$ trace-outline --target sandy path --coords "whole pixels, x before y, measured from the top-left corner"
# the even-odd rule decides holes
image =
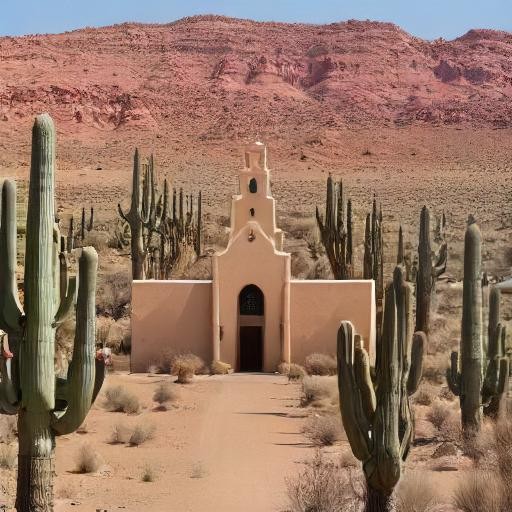
[[[139,510],[198,512],[213,510],[232,511],[282,511],[286,502],[285,477],[300,470],[300,462],[309,457],[311,449],[300,433],[305,413],[297,407],[300,386],[288,383],[284,377],[275,375],[235,374],[227,376],[199,377],[190,386],[180,386],[179,408],[165,412],[154,412],[151,402],[151,395],[158,382],[170,378],[166,376],[129,375],[122,373],[110,377],[108,385],[120,384],[137,393],[146,407],[141,415],[135,416],[106,412],[96,405],[87,420],[88,433],[84,435],[74,434],[58,440],[57,459],[57,494],[68,488],[72,489],[71,496],[57,500],[56,511],[124,510],[130,512]],[[132,425],[142,422],[151,422],[157,427],[155,438],[136,448],[108,444],[109,430],[120,421]],[[84,439],[105,458],[105,467],[96,475],[80,475],[73,473],[74,454]],[[158,478],[149,484],[140,481],[141,470],[149,462],[157,471]]]

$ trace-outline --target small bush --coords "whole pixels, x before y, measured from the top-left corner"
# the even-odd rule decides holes
[[[396,503],[396,512],[429,512],[436,503],[436,494],[434,485],[424,473],[420,474],[414,473],[406,473],[399,483],[395,491]]]
[[[300,365],[293,363],[292,362],[289,366],[288,374],[287,374],[289,382],[290,381],[297,381],[301,380],[306,376],[306,372],[304,368]]]
[[[0,415],[0,443],[10,444],[16,439],[17,431],[17,426],[16,417],[10,416]]]
[[[223,375],[228,374],[231,369],[231,365],[227,363],[225,363],[221,361],[212,361],[210,369],[210,373],[213,375]]]
[[[0,468],[10,470],[15,468],[17,459],[17,450],[15,446],[10,446],[1,444],[0,447]]]
[[[324,376],[335,375],[337,372],[337,362],[336,358],[330,355],[321,353],[314,353],[306,356],[304,368],[309,375],[313,375]]]
[[[349,470],[342,471],[340,467],[334,463],[325,461],[319,449],[313,460],[307,463],[303,472],[293,479],[287,478],[286,483],[289,503],[286,511],[293,512],[359,512],[361,504],[361,486]]]
[[[304,426],[303,432],[308,439],[310,439],[313,444],[317,446],[328,446],[332,445],[341,438],[342,432],[341,421],[339,415],[325,415],[323,416],[316,416],[309,419]]]
[[[164,410],[167,409],[167,404],[177,401],[178,395],[176,391],[169,382],[161,382],[157,387],[154,392],[153,397],[153,401],[158,403],[160,408]]]
[[[320,405],[324,402],[328,402],[335,403],[338,399],[338,389],[336,377],[306,376],[302,382],[302,390],[303,394],[302,401],[302,405],[304,406],[312,404],[315,405]]]
[[[413,397],[414,404],[415,403],[421,405],[428,406],[432,404],[433,400],[433,393],[431,389],[420,389]]]
[[[121,386],[119,385],[108,388],[105,393],[104,408],[111,412],[124,412],[130,414],[135,414],[139,412],[141,407],[138,397]]]
[[[99,456],[89,444],[85,442],[79,449],[75,457],[76,469],[77,473],[92,473],[97,472],[101,465],[101,460]]]
[[[155,433],[155,429],[154,425],[150,424],[143,424],[141,423],[134,428],[129,439],[129,444],[132,446],[138,446],[149,440],[153,438]]]
[[[440,432],[443,426],[449,418],[451,414],[451,410],[450,406],[445,403],[438,400],[433,402],[426,416],[427,420]]]
[[[198,462],[193,465],[191,475],[190,477],[194,479],[200,479],[205,477],[208,473],[204,466],[201,462]]]
[[[183,384],[191,382],[194,375],[200,372],[204,369],[205,365],[202,359],[193,354],[189,353],[190,354],[182,354],[173,356],[170,367],[170,373],[177,376],[177,382]]]
[[[112,430],[109,442],[112,444],[122,444],[128,442],[131,434],[130,430],[124,423],[118,422],[112,426]]]
[[[156,479],[156,472],[150,465],[146,465],[143,469],[141,476],[141,481],[144,482],[154,482]]]
[[[287,375],[289,371],[290,365],[290,363],[282,362],[277,366],[277,372],[281,375]]]

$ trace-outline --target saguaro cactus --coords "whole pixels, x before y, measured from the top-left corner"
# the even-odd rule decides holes
[[[55,436],[72,432],[82,423],[103,381],[104,363],[96,358],[95,343],[95,297],[97,258],[96,251],[90,247],[81,249],[79,255],[79,279],[76,315],[76,330],[73,354],[66,379],[56,379],[54,368],[55,346],[55,329],[73,310],[76,282],[75,278],[68,278],[65,254],[59,254],[60,236],[54,221],[54,177],[55,131],[52,119],[46,114],[37,117],[33,128],[32,141],[32,156],[27,221],[24,287],[24,308],[17,297],[16,274],[16,209],[15,186],[11,180],[3,180],[2,187],[0,238],[0,328],[7,332],[10,352],[3,351],[0,361],[1,373],[0,402],[3,413],[18,414],[19,451],[16,508],[19,512],[45,512],[53,510],[53,484]]]
[[[338,381],[342,421],[354,455],[362,462],[367,488],[365,512],[384,512],[393,510],[393,491],[400,478],[404,461],[408,454],[413,435],[413,419],[408,397],[416,391],[420,382],[423,356],[426,340],[425,333],[417,332],[412,336],[411,307],[411,288],[405,281],[402,267],[396,266],[392,282],[386,287],[384,316],[382,336],[377,346],[378,351],[373,381],[368,353],[354,335],[352,323],[343,321],[338,333]]]
[[[454,394],[458,395],[460,400],[462,426],[465,437],[472,437],[480,431],[483,406],[490,407],[488,414],[497,415],[500,402],[508,381],[509,361],[505,354],[504,339],[504,330],[499,321],[499,290],[493,289],[490,295],[490,305],[487,354],[488,361],[485,360],[485,349],[483,341],[482,322],[481,257],[481,233],[476,223],[470,222],[465,235],[464,258],[463,306],[460,347],[460,354],[454,350],[451,355],[451,365],[447,372],[447,380],[450,388]]]
[[[416,323],[415,330],[424,332],[428,335],[429,329],[431,301],[436,279],[446,271],[447,259],[447,242],[443,239],[437,252],[433,253],[431,248],[430,237],[430,212],[425,205],[422,209],[420,217],[420,229],[418,249],[418,269],[416,277],[416,292],[417,300]],[[443,230],[439,230],[439,237],[443,234]]]
[[[343,186],[342,181],[335,183],[331,175],[327,179],[325,218],[320,214],[318,207],[316,209],[316,218],[321,237],[321,240],[326,252],[334,278],[344,280],[353,278],[352,217],[352,207],[351,200],[348,198],[345,215],[345,201],[343,193]]]

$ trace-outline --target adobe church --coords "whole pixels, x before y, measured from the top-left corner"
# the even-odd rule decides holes
[[[244,168],[238,173],[240,190],[232,199],[230,236],[227,248],[212,257],[212,280],[134,281],[132,287],[132,339],[131,372],[147,372],[150,365],[159,363],[164,353],[194,353],[207,362],[218,360],[230,364],[236,372],[274,372],[281,361],[303,363],[306,356],[314,352],[335,354],[338,327],[342,320],[351,320],[370,354],[374,354],[375,332],[374,282],[370,280],[296,280],[291,278],[291,255],[283,251],[284,233],[276,226],[275,202],[270,189],[270,175],[266,160],[266,147],[259,142],[245,148]]]

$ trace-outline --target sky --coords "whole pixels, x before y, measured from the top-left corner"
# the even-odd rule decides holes
[[[41,33],[58,33],[88,26],[102,26],[131,21],[157,23],[167,23],[183,17],[199,14],[216,14],[265,21],[327,23],[352,19],[366,19],[393,22],[412,34],[427,39],[443,38],[452,40],[473,28],[489,28],[512,31],[512,0],[251,0],[0,0],[0,35],[19,35]]]

